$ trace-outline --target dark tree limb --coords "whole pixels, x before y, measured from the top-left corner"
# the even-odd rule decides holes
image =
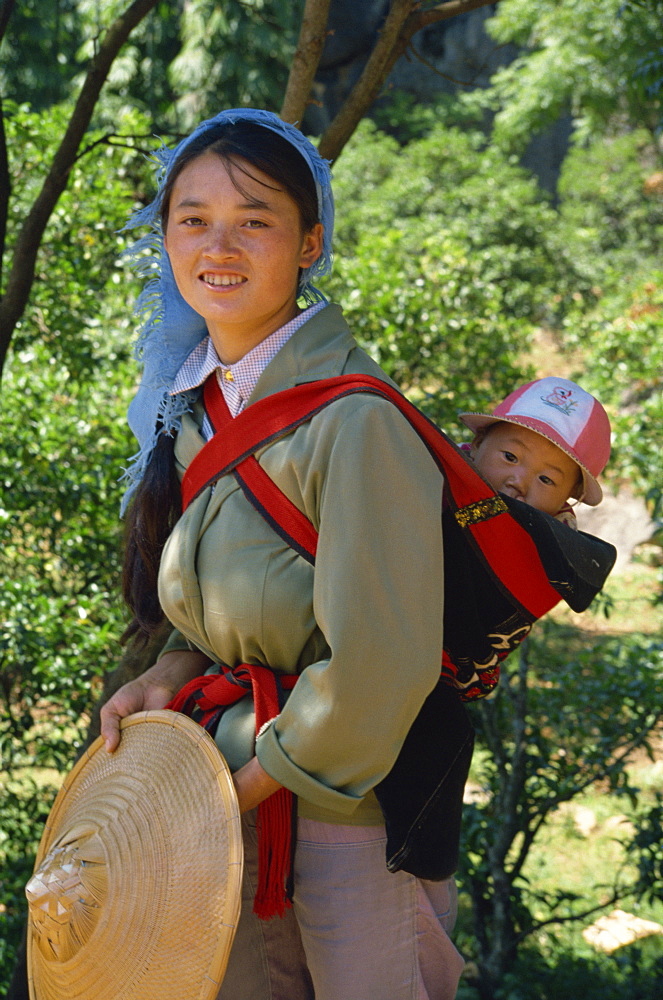
[[[319,150],[322,156],[333,161],[337,159],[343,148],[354,132],[357,126],[377,97],[395,60],[391,58],[399,45],[399,40],[405,33],[405,24],[414,7],[419,5],[410,0],[392,0],[389,11],[374,48],[359,79],[334,119],[326,130],[320,141]]]
[[[4,255],[3,250],[6,244],[7,224],[11,191],[11,180],[9,168],[8,154],[2,100],[0,94],[0,297],[2,293],[2,287]]]
[[[2,95],[0,95],[0,295],[2,290],[3,260],[2,251],[5,245],[8,214],[11,191],[11,185],[3,110],[2,103]],[[0,0],[0,44],[4,38],[11,15],[15,6],[15,0]]]
[[[358,125],[378,96],[396,62],[406,51],[414,34],[429,25],[491,4],[491,0],[448,0],[426,9],[416,0],[392,0],[386,20],[379,34],[378,40],[359,80],[322,137],[319,146],[320,154],[331,161],[336,160]]]
[[[15,0],[1,0],[0,5],[0,42],[4,38],[9,20],[15,6]]]
[[[295,124],[302,121],[322,52],[327,34],[327,25],[331,0],[306,0],[297,47],[294,55],[280,115],[283,120]]]

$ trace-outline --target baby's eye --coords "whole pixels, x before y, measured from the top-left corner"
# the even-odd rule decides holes
[[[555,482],[548,476],[543,474],[538,477],[542,483],[549,486],[555,486]]]
[[[512,453],[508,451],[504,451],[503,454],[506,461],[510,463],[516,463],[518,460],[516,456]]]

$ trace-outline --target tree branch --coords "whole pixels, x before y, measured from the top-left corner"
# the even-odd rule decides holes
[[[280,116],[284,121],[294,124],[301,123],[323,49],[326,36],[329,11],[331,0],[306,0],[297,47],[293,59],[285,94],[281,109]]]
[[[518,682],[515,686],[511,684],[507,689],[514,702],[513,729],[514,748],[511,757],[511,765],[505,779],[501,784],[499,799],[499,809],[503,818],[499,830],[489,848],[488,853],[491,869],[501,871],[514,839],[519,830],[518,805],[522,798],[527,779],[527,755],[528,741],[526,727],[528,700],[527,674],[528,670],[527,654],[529,646],[527,639],[521,645],[519,651]]]
[[[9,206],[9,201],[11,193],[11,180],[9,168],[7,145],[4,121],[4,113],[1,94],[0,97],[0,297],[2,293],[3,264],[6,246],[6,235]]]
[[[418,23],[416,30],[441,20],[447,20],[464,13],[498,2],[498,0],[443,0],[445,1],[425,10],[415,9],[420,7],[421,3],[413,3],[413,17]]]
[[[391,56],[397,46],[406,21],[414,5],[413,0],[392,0],[388,15],[381,30],[376,44],[359,79],[336,116],[323,135],[319,144],[319,152],[324,158],[335,160],[355,130],[359,122],[376,98],[389,72]]]
[[[564,916],[560,915],[556,916],[552,916],[544,920],[536,921],[529,927],[516,935],[515,943],[519,944],[529,936],[547,926],[554,925],[560,925],[585,919],[612,906],[624,898],[624,893],[618,889],[613,889],[609,898],[602,903],[594,905],[582,911]]]
[[[430,60],[426,59],[420,51],[410,42],[406,51],[410,54],[419,62],[441,79],[445,80],[459,87],[474,87],[478,78],[488,67],[488,62],[484,61],[477,69],[472,79],[464,81],[456,78],[439,70]],[[495,45],[491,51],[494,52],[503,47]]]
[[[65,188],[81,142],[90,123],[96,104],[113,62],[132,31],[154,7],[159,0],[134,0],[127,9],[111,24],[98,47],[92,60],[61,143],[55,154],[41,190],[34,202],[17,239],[5,294],[0,304],[0,376],[2,371],[15,327],[24,312],[34,279],[37,254],[44,231],[59,198]]]
[[[0,4],[0,43],[2,40],[6,32],[7,26],[15,5],[15,0],[3,0]]]
[[[450,0],[423,11],[418,0],[393,0],[377,43],[357,83],[320,140],[319,149],[322,156],[331,160],[336,160],[358,125],[376,99],[394,65],[407,49],[414,34],[428,25],[489,5],[494,0]]]
[[[104,145],[114,148],[118,148],[126,149],[140,153],[146,157],[152,152],[152,148],[137,146],[135,142],[141,139],[154,140],[154,134],[132,135],[134,134],[125,135],[114,133],[106,133],[79,150],[75,159],[78,162],[99,146]],[[122,141],[120,140],[134,140],[134,142]]]
[[[6,244],[6,231],[11,190],[11,182],[9,168],[6,135],[4,124],[4,111],[2,105],[2,95],[0,95],[0,296],[2,292],[3,263]],[[11,15],[15,6],[15,0],[3,0],[0,4],[0,44],[4,38]]]

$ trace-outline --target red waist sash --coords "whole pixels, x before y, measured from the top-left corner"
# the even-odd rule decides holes
[[[278,715],[283,700],[282,691],[292,689],[297,681],[297,675],[277,675],[268,668],[253,664],[241,664],[234,668],[223,668],[221,673],[196,677],[183,687],[166,707],[189,716],[210,732],[214,731],[224,709],[252,693],[255,708],[256,736],[267,723]],[[292,892],[291,877],[291,863],[293,848],[294,797],[288,789],[281,788],[258,806],[258,884],[253,907],[255,914],[264,919],[283,914],[285,909],[291,905]]]

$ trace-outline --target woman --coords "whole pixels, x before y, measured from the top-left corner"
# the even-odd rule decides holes
[[[102,711],[102,732],[112,753],[119,740],[118,719],[137,711],[164,707],[193,678],[250,664],[265,667],[291,689],[280,710],[257,735],[251,695],[221,711],[215,739],[230,765],[245,822],[246,886],[240,922],[220,1000],[446,1000],[453,997],[463,962],[447,936],[454,919],[454,883],[430,883],[386,869],[384,821],[373,790],[390,770],[418,711],[439,678],[442,640],[441,475],[415,431],[388,401],[360,393],[342,398],[256,454],[260,464],[319,533],[315,568],[284,542],[246,497],[232,474],[203,489],[180,516],[179,479],[214,431],[200,392],[203,382],[220,389],[232,416],[271,394],[298,384],[354,372],[388,379],[354,341],[338,307],[328,304],[310,282],[330,270],[333,207],[328,166],[298,130],[267,113],[239,108],[204,123],[168,157],[159,196],[138,221],[158,221],[154,239],[159,272],[146,294],[152,309],[143,339],[144,378],[129,415],[141,446],[132,475],[138,484],[130,509],[124,590],[135,616],[129,631],[149,635],[166,615],[175,630],[156,665],[115,694]],[[267,921],[252,912],[256,863],[256,812],[284,787],[296,796],[298,811],[292,908]]]

